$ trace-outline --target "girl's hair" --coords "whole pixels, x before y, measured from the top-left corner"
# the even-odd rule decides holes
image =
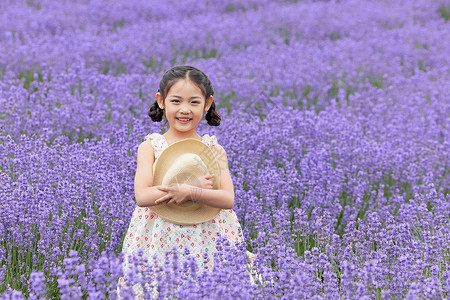
[[[205,73],[194,67],[190,66],[175,66],[166,72],[163,76],[160,82],[158,91],[164,100],[170,88],[180,79],[187,79],[193,82],[202,92],[205,100],[215,93],[214,92],[211,83]],[[215,109],[215,100],[212,104],[205,117],[208,125],[213,126],[219,126],[221,121],[221,117]],[[159,107],[156,99],[149,109],[148,114],[152,120],[152,121],[157,122],[161,121],[165,111]],[[165,126],[167,123],[167,118],[164,124]]]

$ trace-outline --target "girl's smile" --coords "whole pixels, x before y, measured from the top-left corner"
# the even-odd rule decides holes
[[[177,118],[177,120],[179,120],[181,124],[185,124],[190,123],[188,122],[193,119],[187,118],[189,119],[183,119]]]

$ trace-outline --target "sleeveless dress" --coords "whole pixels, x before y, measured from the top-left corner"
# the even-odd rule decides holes
[[[151,258],[156,254],[156,260],[160,262],[164,262],[166,256],[166,252],[171,252],[175,248],[179,254],[178,257],[183,258],[186,248],[190,254],[197,258],[198,270],[211,270],[213,266],[213,254],[216,250],[217,233],[227,238],[231,245],[243,241],[242,230],[236,214],[232,209],[223,209],[212,219],[203,223],[192,225],[178,225],[167,221],[151,210],[151,207],[142,207],[136,206],[131,219],[123,244],[122,252],[124,255],[124,260],[123,267],[125,275],[129,268],[128,256],[142,248],[146,257]],[[145,140],[151,140],[152,145],[155,152],[155,161],[168,146],[168,144],[164,136],[158,133],[154,133],[146,135]],[[210,136],[206,133],[202,138],[202,142],[206,144],[210,148],[217,143],[216,135]],[[251,262],[256,258],[256,255],[247,251],[247,256]],[[205,252],[209,255],[206,260],[206,266],[203,256]],[[122,276],[119,280],[119,286],[125,281]]]

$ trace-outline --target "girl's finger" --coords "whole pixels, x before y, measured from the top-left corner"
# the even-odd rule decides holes
[[[169,192],[177,189],[177,186],[174,184],[172,184],[168,186],[167,185],[167,189]]]
[[[158,189],[162,191],[167,191],[167,186],[157,186],[157,190]]]
[[[155,201],[155,204],[158,204],[165,201],[170,200],[170,196],[168,195],[166,195],[160,198]]]

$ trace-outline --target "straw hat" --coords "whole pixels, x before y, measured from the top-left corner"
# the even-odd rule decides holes
[[[201,141],[191,138],[187,138],[174,143],[170,145],[163,151],[155,162],[153,168],[153,185],[169,185],[173,183],[185,183],[190,182],[195,184],[199,177],[209,174],[216,175],[211,179],[213,182],[213,189],[219,189],[220,185],[220,176],[219,167],[215,156],[212,150],[205,144]],[[181,225],[192,225],[205,222],[213,218],[220,212],[221,208],[216,208],[189,200],[181,204],[168,204],[165,202],[150,208],[161,217],[173,223]],[[198,194],[198,189],[192,189],[191,197],[195,198]]]

